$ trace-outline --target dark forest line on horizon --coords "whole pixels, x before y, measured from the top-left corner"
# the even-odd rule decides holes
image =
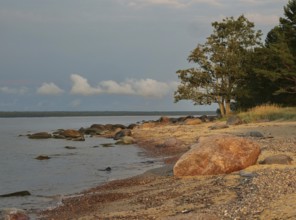
[[[167,116],[180,115],[178,116],[185,115],[196,115],[200,116],[205,115],[216,115],[216,111],[4,111],[0,112],[0,118],[5,118],[28,117],[71,117],[104,116]]]

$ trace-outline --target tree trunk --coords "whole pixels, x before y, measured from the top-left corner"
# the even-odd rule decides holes
[[[222,102],[220,102],[218,103],[220,111],[222,117],[225,117],[225,110],[224,103]]]
[[[230,102],[230,100],[226,100],[225,103],[225,112],[226,116],[230,115],[231,111]]]

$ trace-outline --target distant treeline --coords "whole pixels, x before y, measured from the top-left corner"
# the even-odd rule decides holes
[[[94,116],[152,116],[157,115],[162,116],[183,115],[216,115],[216,111],[76,111],[53,111],[39,112],[31,111],[33,112],[26,111],[24,112],[0,112],[0,116],[1,118],[5,118],[12,117],[10,118],[19,117],[73,117]]]

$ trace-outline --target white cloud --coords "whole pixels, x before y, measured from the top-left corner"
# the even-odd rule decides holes
[[[37,89],[37,93],[39,94],[46,95],[57,95],[63,93],[64,91],[58,87],[58,86],[53,83],[44,83]]]
[[[163,82],[159,82],[155,80],[151,79],[146,79],[136,80],[132,79],[127,81],[132,85],[132,86],[135,92],[135,94],[140,95],[146,97],[155,97],[160,98],[164,96],[169,92],[170,88],[168,84]]]
[[[28,92],[28,88],[24,87],[18,88],[12,88],[5,86],[4,87],[0,87],[0,93],[10,94],[14,94],[23,95],[27,93]]]
[[[101,89],[99,88],[95,88],[90,86],[87,80],[81,76],[77,74],[73,74],[72,73],[71,78],[73,85],[71,91],[72,94],[90,95],[98,94],[102,93]]]
[[[98,84],[101,86],[104,93],[115,94],[134,94],[134,91],[131,85],[130,84],[125,82],[119,83],[116,82],[111,80],[107,80],[109,81],[103,81]]]
[[[73,84],[71,91],[72,94],[85,95],[107,94],[130,95],[136,95],[146,97],[153,97],[160,98],[168,94],[171,90],[176,88],[177,82],[161,82],[151,79],[142,79],[138,80],[134,79],[129,79],[123,82],[117,82],[112,80],[104,81],[100,82],[97,87],[92,87],[88,82],[88,80],[77,74],[73,74],[71,77]]]

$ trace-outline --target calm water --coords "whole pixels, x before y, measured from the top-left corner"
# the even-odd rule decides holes
[[[111,180],[129,177],[142,173],[146,170],[162,165],[162,159],[148,158],[141,149],[134,146],[120,146],[105,148],[99,145],[103,143],[114,143],[113,139],[95,138],[87,137],[85,142],[77,142],[57,139],[39,140],[35,140],[29,139],[25,136],[18,137],[20,134],[24,135],[31,133],[45,131],[51,132],[60,128],[69,129],[78,129],[82,127],[88,127],[92,124],[97,123],[103,124],[112,123],[128,124],[143,120],[153,120],[159,118],[159,116],[114,116],[110,117],[59,117],[37,118],[0,118],[0,159],[1,163],[0,168],[0,195],[25,190],[27,190],[33,195],[24,197],[0,198],[0,208],[9,208],[13,207],[31,210],[56,206],[59,201],[66,195],[72,194],[103,183]],[[40,161],[33,158],[44,154],[50,156],[51,160]],[[98,171],[107,167],[112,167],[112,172]],[[149,164],[142,163],[152,159],[155,163]],[[65,149],[65,146],[73,146],[77,149]]]

